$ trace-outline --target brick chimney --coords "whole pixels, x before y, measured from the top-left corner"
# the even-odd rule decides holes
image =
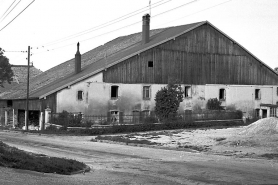
[[[145,14],[143,17],[142,32],[142,44],[145,44],[149,42],[150,32],[150,16],[149,14]]]
[[[79,41],[77,44],[77,51],[75,55],[75,72],[76,74],[80,72],[81,72],[81,55],[79,51]]]

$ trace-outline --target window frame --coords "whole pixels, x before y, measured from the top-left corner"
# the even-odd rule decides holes
[[[261,100],[261,89],[255,89],[255,100]]]
[[[185,85],[184,88],[184,97],[187,98],[192,98],[192,86],[189,85]]]
[[[113,99],[118,99],[119,95],[119,86],[117,85],[111,85],[110,90],[110,98]],[[116,96],[112,96],[114,97],[111,96],[115,93],[112,93],[113,88],[116,88]]]
[[[148,68],[153,68],[154,66],[154,62],[150,60],[149,62],[148,60]]]
[[[142,92],[143,96],[143,100],[150,100],[151,98],[151,85],[143,85],[142,91],[143,93]],[[148,91],[148,97],[145,95],[147,95],[146,91],[147,93]],[[148,88],[148,90],[145,90],[145,88]]]
[[[83,90],[78,90],[77,93],[77,101],[83,101],[84,99],[84,94]],[[81,99],[80,97],[81,95]]]
[[[225,101],[226,99],[226,89],[224,88],[220,88],[219,91],[219,100],[221,101]],[[222,93],[222,91],[223,91],[223,92]],[[222,98],[222,96],[223,96],[223,97]]]

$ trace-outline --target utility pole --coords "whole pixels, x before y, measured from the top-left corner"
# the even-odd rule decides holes
[[[26,125],[26,129],[28,132],[29,118],[29,73],[30,57],[30,46],[28,46],[28,59],[27,74],[27,91],[26,106],[26,123],[25,127]]]

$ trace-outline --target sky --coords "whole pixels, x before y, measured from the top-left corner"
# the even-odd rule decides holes
[[[80,41],[80,52],[82,54],[120,36],[128,35],[134,33],[141,32],[142,26],[142,16],[147,13],[151,13],[151,19],[150,28],[154,29],[187,24],[207,20],[223,32],[232,38],[271,68],[278,67],[278,0],[150,0],[103,0],[0,0],[0,47],[6,51],[5,56],[9,58],[11,64],[18,65],[27,65],[27,54],[19,51],[27,51],[29,45],[32,48],[30,60],[36,68],[45,71],[57,65],[73,58],[76,52],[76,44]],[[21,11],[21,15],[17,16]]]

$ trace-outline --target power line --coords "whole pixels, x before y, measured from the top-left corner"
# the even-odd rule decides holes
[[[133,23],[123,27],[107,32],[96,36],[79,41],[80,42],[82,42],[96,38],[110,33],[123,29],[127,27],[129,27],[136,24],[141,23],[141,21],[140,21]],[[152,17],[153,18],[155,18],[161,15],[169,12],[175,10],[184,6],[192,3],[197,1],[199,0],[196,0],[192,1],[188,3],[183,4],[174,8],[158,14]],[[77,43],[75,42],[73,43],[72,43],[62,46],[56,48],[48,49],[45,51],[40,52],[36,53],[33,54],[38,54],[46,52],[51,51],[62,48],[75,44]],[[233,1],[231,0],[224,2],[208,8],[202,10],[189,15],[186,16],[190,16],[207,10],[226,3],[230,1]]]
[[[199,0],[193,0],[193,1],[183,4],[174,8],[161,13],[154,16],[152,18],[156,17],[169,12],[177,9],[190,4],[195,2]]]
[[[29,4],[27,4],[29,5],[25,7],[18,15],[7,24],[0,30],[1,31],[5,28],[12,22],[23,12],[36,0],[34,0]]]
[[[90,33],[90,32],[98,30],[114,24],[127,19],[131,17],[139,14],[147,10],[143,10],[147,8],[149,8],[148,7],[147,5],[146,7],[139,9],[133,12],[127,14],[118,18],[112,20],[97,26],[80,32],[54,41],[44,44],[44,46],[54,45],[55,44],[68,40],[75,38],[82,35]],[[169,2],[170,0],[167,1],[155,6],[154,8]],[[161,0],[161,1],[152,4],[154,5],[166,0]],[[39,48],[38,46],[37,49]],[[141,12],[138,12],[139,11]],[[135,13],[137,14],[134,14]]]
[[[159,26],[167,24],[178,20],[182,19],[186,17],[188,17],[192,15],[199,14],[197,13],[203,12],[216,7],[227,3],[233,0],[229,0],[227,1],[226,1],[222,3],[218,4],[214,6],[209,7],[200,11],[195,12],[191,14],[189,14],[185,16],[179,18],[166,23],[160,24]]]
[[[4,13],[1,17],[0,19],[2,19],[2,18],[10,8],[14,3],[16,0],[13,1],[13,2],[9,7]]]
[[[21,0],[8,12],[9,13],[5,15],[5,17],[0,21],[2,22],[14,9],[21,1]]]
[[[102,34],[89,38],[79,41],[80,42],[82,42],[90,40],[104,35],[120,30],[131,26],[142,22],[140,21],[133,23],[125,26]],[[154,16],[152,17],[154,18],[163,14],[175,10],[184,6],[192,3],[197,1],[198,0],[194,0],[188,3],[183,4],[174,8],[161,13]],[[77,43],[75,42],[73,43],[72,43],[58,47],[50,49],[48,49],[45,51],[40,52],[36,53],[33,54],[36,54],[42,53],[44,52],[51,51],[62,48],[75,44]]]

